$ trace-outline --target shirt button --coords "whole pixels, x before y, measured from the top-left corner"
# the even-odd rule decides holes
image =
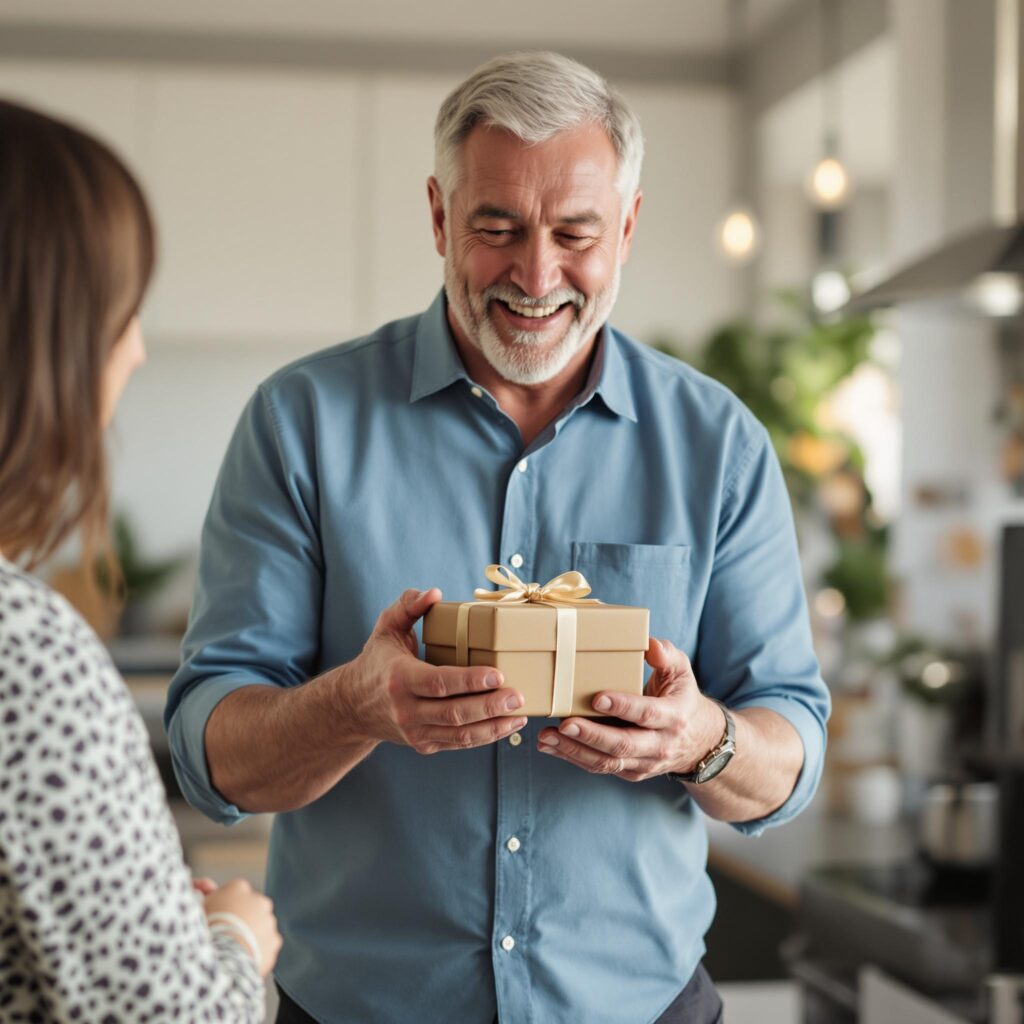
[[[507,952],[509,952],[515,948],[515,941],[513,937],[508,935],[502,939],[500,944],[502,949]]]
[[[516,837],[514,836],[509,838],[506,844],[508,851],[515,854],[521,847],[521,841]]]
[[[512,747],[518,747],[522,742],[522,737],[520,733],[516,732],[509,736],[508,741]]]
[[[510,559],[510,563],[513,568],[520,568],[523,564],[524,560],[521,554],[515,552]]]
[[[483,393],[479,387],[475,386],[474,385],[471,389],[471,393],[474,397],[481,398]]]
[[[525,473],[527,469],[528,463],[528,459],[523,459],[518,463],[517,468],[520,473]]]

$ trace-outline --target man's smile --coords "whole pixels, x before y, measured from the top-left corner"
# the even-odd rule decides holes
[[[500,310],[507,322],[519,331],[540,331],[545,330],[557,322],[566,311],[574,308],[573,303],[567,302],[560,305],[542,306],[525,306],[515,302],[497,299],[494,303]]]

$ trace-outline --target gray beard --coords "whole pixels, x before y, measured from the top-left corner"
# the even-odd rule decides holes
[[[450,246],[445,258],[444,281],[448,302],[457,322],[470,342],[505,381],[521,385],[534,385],[544,383],[556,377],[604,323],[616,301],[620,284],[621,266],[616,262],[614,277],[609,286],[578,309],[561,339],[552,344],[546,332],[514,331],[509,342],[503,341],[491,318],[488,301],[479,296],[471,296],[465,281],[458,276]]]

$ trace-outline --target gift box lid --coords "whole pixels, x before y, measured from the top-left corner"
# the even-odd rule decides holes
[[[472,603],[468,620],[468,645],[470,649],[500,651],[530,651],[555,650],[557,613],[555,606],[536,603],[509,604]],[[648,644],[649,610],[641,607],[597,603],[577,606],[577,651],[646,651]],[[459,602],[439,602],[428,611],[423,623],[423,642],[435,646],[454,646]]]

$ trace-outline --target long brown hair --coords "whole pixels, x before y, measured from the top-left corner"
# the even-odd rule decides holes
[[[135,178],[107,146],[77,128],[30,109],[0,100],[0,550],[33,568],[50,555],[78,528],[82,529],[83,565],[89,566],[98,551],[108,552],[108,486],[101,417],[103,371],[111,349],[137,313],[155,262],[155,231],[146,200]]]

